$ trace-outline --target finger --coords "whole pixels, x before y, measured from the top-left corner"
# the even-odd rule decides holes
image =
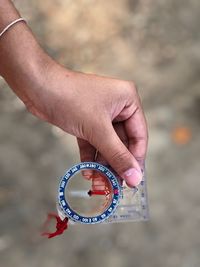
[[[96,150],[90,143],[85,140],[78,138],[77,137],[77,141],[78,143],[80,156],[81,162],[92,161],[92,162],[96,160],[95,159]],[[93,173],[93,171],[91,170],[83,170],[82,172],[83,176],[87,179],[90,179]]]
[[[128,146],[128,138],[124,128],[124,126],[122,122],[116,122],[118,123],[114,123],[113,126],[116,132],[120,139],[124,144],[127,148]],[[96,161],[104,165],[108,165],[108,163],[101,153],[98,152],[97,154]]]
[[[142,178],[142,175],[140,167],[138,163],[134,157],[120,139],[115,131],[111,122],[110,121],[101,122],[101,127],[99,127],[97,131],[94,132],[94,136],[92,142],[93,144],[103,156],[107,161],[112,168],[123,178],[124,178],[126,182],[132,186],[135,186],[139,184]]]
[[[144,163],[147,149],[148,139],[148,134],[146,121],[145,117],[141,108],[139,107],[132,115],[131,117],[124,122],[126,133],[128,137],[128,144],[129,142],[128,148],[129,150],[138,162],[139,163],[142,171],[144,167]]]
[[[120,139],[127,148],[128,146],[128,137],[125,130],[124,123],[122,122],[116,122],[118,123],[114,123],[113,126],[116,132]]]

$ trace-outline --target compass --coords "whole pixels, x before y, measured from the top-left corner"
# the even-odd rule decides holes
[[[61,179],[59,184],[58,195],[58,202],[62,217],[66,217],[70,219],[75,222],[86,224],[94,224],[99,223],[109,218],[113,213],[116,209],[119,203],[120,199],[122,195],[122,188],[119,180],[115,174],[110,169],[110,168],[95,162],[84,162],[73,166],[67,171]],[[87,176],[87,179],[84,175],[84,171],[88,171],[86,170],[90,170],[90,177]]]

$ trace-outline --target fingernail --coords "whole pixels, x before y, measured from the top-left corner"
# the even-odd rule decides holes
[[[134,168],[132,168],[128,170],[123,174],[123,177],[128,184],[132,186],[136,186],[141,182],[142,178],[142,172]]]

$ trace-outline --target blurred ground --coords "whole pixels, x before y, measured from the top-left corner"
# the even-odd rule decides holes
[[[55,210],[55,202],[58,179],[69,166],[79,161],[77,148],[74,138],[45,123],[38,120],[28,113],[1,79],[0,84],[0,168],[1,172],[0,189],[0,266],[9,267],[13,266],[74,267],[78,266],[155,267],[200,267],[200,192],[199,166],[200,152],[200,30],[200,2],[196,0],[153,0],[117,0],[113,1],[97,0],[82,0],[30,1],[20,0],[16,2],[21,12],[28,20],[34,32],[38,37],[43,47],[55,58],[70,68],[87,72],[92,72],[136,81],[144,106],[149,126],[150,138],[147,164],[150,210],[151,220],[147,223],[130,223],[126,224],[71,227],[64,235],[52,240],[41,238],[38,233],[41,224],[44,220],[46,211]],[[179,133],[172,138],[173,131],[179,127],[185,127],[188,133],[185,144],[178,144],[181,138]]]

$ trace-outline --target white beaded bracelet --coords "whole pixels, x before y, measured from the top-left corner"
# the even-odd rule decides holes
[[[19,18],[15,20],[5,27],[1,33],[0,31],[0,37],[11,27],[15,24],[22,21],[26,22],[26,20],[22,18]]]

